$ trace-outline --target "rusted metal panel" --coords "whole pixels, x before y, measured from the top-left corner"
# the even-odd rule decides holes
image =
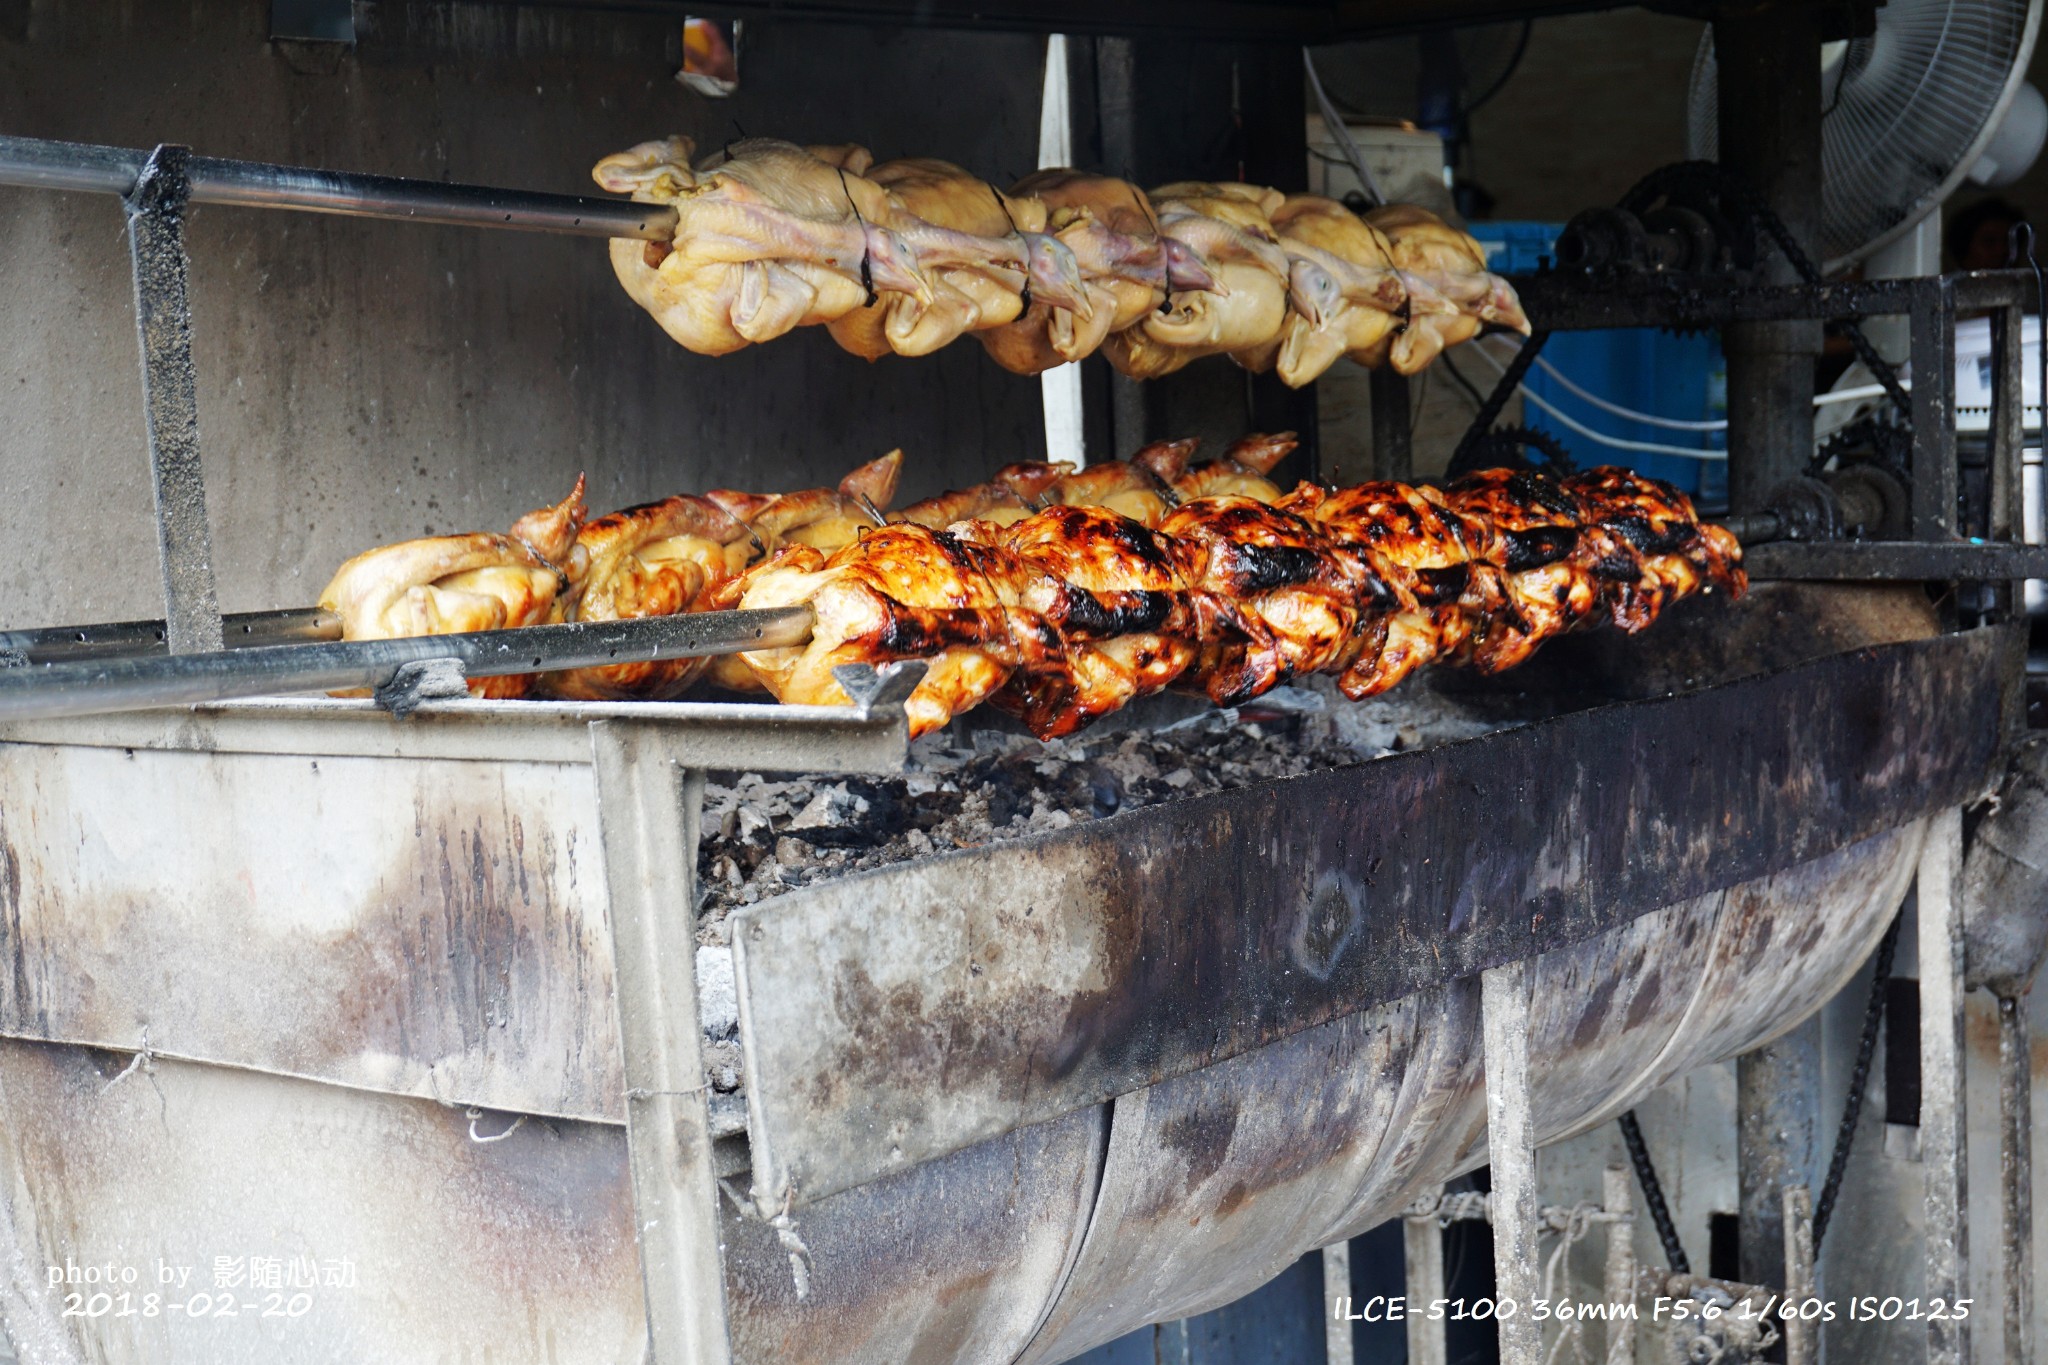
[[[474,1123],[456,1107],[165,1059],[121,1077],[129,1057],[71,1047],[0,1040],[0,1232],[13,1231],[5,1249],[83,1361],[98,1365],[272,1365],[276,1362],[548,1361],[556,1365],[641,1365],[646,1337],[623,1131],[617,1127],[491,1114]],[[129,1267],[139,1272],[131,1314],[62,1318],[62,1288],[51,1291],[46,1268],[69,1263]],[[251,1285],[252,1258],[278,1259],[282,1279],[310,1258],[321,1282],[310,1288]],[[190,1270],[189,1278],[163,1283],[158,1262]],[[299,1291],[311,1300],[295,1318],[281,1311]],[[224,1258],[236,1282],[216,1283],[216,1258]],[[148,1293],[161,1295],[155,1315],[144,1312]]]
[[[491,1113],[473,1124],[460,1108],[166,1059],[118,1080],[129,1058],[82,1048],[0,1040],[0,1256],[18,1255],[17,1272],[0,1276],[0,1316],[31,1362],[85,1360],[98,1365],[272,1365],[276,1362],[548,1362],[552,1365],[641,1365],[646,1334],[625,1134],[619,1127]],[[809,1296],[796,1298],[787,1254],[772,1229],[725,1209],[722,1231],[736,1360],[745,1365],[926,1365],[1014,1359],[1070,1269],[1098,1185],[1107,1114],[1097,1108],[1008,1136],[804,1210],[793,1229],[808,1251]],[[215,1257],[228,1257],[246,1273],[236,1296],[258,1312],[141,1313],[64,1318],[44,1268],[72,1262],[134,1266],[163,1303],[214,1295]],[[317,1286],[303,1316],[266,1318],[246,1276],[251,1256],[352,1264],[354,1284]],[[192,1271],[181,1285],[158,1284],[157,1261]]]
[[[728,1212],[723,1241],[737,1365],[945,1365],[1016,1360],[1073,1270],[1100,1180],[1110,1114],[1100,1105],[997,1139],[811,1205],[793,1219],[808,1269],[808,1294],[796,1297],[788,1249],[770,1226]]]
[[[1588,711],[1473,741],[1132,813],[1085,827],[808,887],[736,917],[734,931],[757,1177],[763,1203],[804,1202],[958,1147],[1215,1062],[1340,1015],[1587,938],[1657,908],[1811,859],[1980,792],[1994,769],[2018,632],[1992,629],[1864,650],[1689,695]]]
[[[587,735],[584,766],[421,762],[10,745],[0,766],[0,1033],[197,1058],[452,1102],[620,1122],[625,1114],[606,902]]]
[[[1146,1321],[1201,1312],[1251,1291],[1305,1250],[1395,1217],[1420,1194],[1488,1160],[1479,981],[1470,978],[1326,1024],[1115,1101],[1102,1188],[1077,1270],[1024,1362],[1042,1365],[1115,1338]],[[1545,1144],[1627,1106],[1682,1071],[1741,1049],[1816,1008],[1821,997],[1785,987],[1792,981],[1837,982],[1853,971],[1897,908],[1920,846],[1918,827],[1866,841],[1735,893],[1784,924],[1821,920],[1840,927],[1824,935],[1790,934],[1776,957],[1741,975],[1716,969],[1741,962],[1754,944],[1750,910],[1728,908],[1735,895],[1718,894],[1675,906],[1531,962],[1529,1057],[1534,1138]],[[1685,1030],[1719,1042],[1719,1054],[1681,1046]]]

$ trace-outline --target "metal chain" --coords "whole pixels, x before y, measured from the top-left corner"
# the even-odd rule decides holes
[[[1813,1249],[1817,1257],[1845,1174],[1864,1098],[1884,1011],[1885,1000],[1903,919],[1895,915],[1876,952],[1873,979],[1843,1115],[1837,1131],[1830,1163],[1813,1215]]]
[[[1754,194],[1742,180],[1715,162],[1690,160],[1655,170],[1625,196],[1622,204],[1640,203],[1660,193],[1668,193],[1667,184],[1696,180],[1710,184],[1733,202],[1761,226],[1802,281],[1814,287],[1825,283],[1820,270],[1806,254],[1778,214]],[[1877,351],[1854,319],[1844,321],[1843,332],[1861,360],[1884,389],[1906,423],[1911,422],[1911,401],[1892,366]]]
[[[1619,1123],[1627,1151],[1670,1270],[1681,1275],[1690,1273],[1689,1261],[1683,1249],[1638,1122],[1632,1110],[1620,1115]]]

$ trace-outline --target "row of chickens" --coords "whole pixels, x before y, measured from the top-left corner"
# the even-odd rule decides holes
[[[1084,468],[1041,462],[1008,466],[987,483],[888,512],[900,468],[900,451],[856,470],[836,488],[773,496],[721,490],[666,499],[583,523],[582,482],[564,503],[528,515],[509,534],[436,537],[373,550],[345,564],[321,598],[354,639],[731,608],[810,607],[810,642],[712,660],[646,661],[474,684],[484,696],[543,694],[569,698],[673,698],[706,672],[726,688],[764,688],[786,703],[848,705],[832,670],[841,664],[923,659],[929,668],[905,707],[917,735],[984,701],[1013,714],[1041,738],[1066,734],[1138,698],[1174,685],[1235,705],[1300,675],[1329,672],[1352,698],[1381,693],[1432,660],[1497,672],[1524,661],[1547,637],[1605,623],[1634,633],[1680,596],[1747,585],[1734,536],[1699,520],[1683,493],[1614,467],[1559,477],[1528,471],[1488,470],[1439,489],[1388,482],[1332,490],[1307,482],[1286,493],[1265,476],[1294,445],[1290,436],[1251,436],[1208,464],[1191,464],[1195,442],[1156,443],[1126,460]]]
[[[861,146],[806,148],[770,139],[742,139],[692,165],[693,142],[677,136],[606,157],[592,173],[602,187],[677,211],[672,241],[613,240],[613,267],[628,293],[688,350],[716,356],[818,324],[848,351],[866,358],[925,355],[970,334],[1006,369],[1029,375],[1100,352],[1131,378],[1155,378],[1217,353],[1299,388],[1342,358],[1414,375],[1443,350],[1491,326],[1530,330],[1511,286],[1488,271],[1478,242],[1419,207],[1394,205],[1359,216],[1336,200],[1236,183],[1179,182],[1148,192],[1122,179],[1070,170],[1040,170],[1005,192],[949,163],[920,157],[879,163]]]

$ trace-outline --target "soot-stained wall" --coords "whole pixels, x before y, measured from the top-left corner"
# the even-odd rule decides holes
[[[866,362],[844,354],[818,328],[718,360],[677,348],[617,287],[601,241],[201,206],[189,229],[202,439],[223,610],[309,604],[340,560],[372,543],[424,533],[500,527],[588,472],[595,511],[697,487],[808,487],[898,444],[907,450],[905,497],[975,481],[1003,462],[1045,454],[1038,382],[1004,373],[969,342],[927,359]],[[569,193],[598,193],[587,173],[600,156],[675,131],[709,145],[746,133],[871,145],[879,155],[941,155],[998,179],[1035,163],[1044,42],[1034,36],[749,23],[740,94],[709,101],[678,85],[679,22],[629,12],[573,17],[525,7],[357,4],[357,46],[273,43],[261,0],[132,5],[39,0],[0,6],[0,132],[138,147],[180,141],[203,153]],[[120,206],[111,198],[0,188],[0,602],[0,625],[155,616],[162,603],[149,501],[130,275]]]

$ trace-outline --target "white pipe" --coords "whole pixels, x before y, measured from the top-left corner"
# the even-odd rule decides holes
[[[1043,373],[1041,378],[1047,459],[1067,460],[1078,466],[1086,464],[1081,373],[1078,364],[1070,362]],[[1040,169],[1072,165],[1073,155],[1068,40],[1065,34],[1051,34],[1047,43],[1037,165]]]

